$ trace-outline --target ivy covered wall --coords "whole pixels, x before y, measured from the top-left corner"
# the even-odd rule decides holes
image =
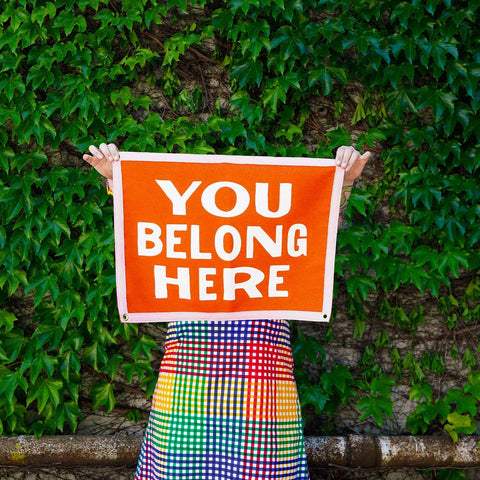
[[[80,399],[89,398],[94,408],[113,409],[121,382],[139,387],[151,396],[156,377],[151,361],[158,353],[158,344],[140,326],[119,324],[115,304],[113,258],[112,205],[97,174],[82,165],[81,154],[90,143],[116,142],[123,150],[289,156],[331,156],[338,145],[353,144],[376,154],[349,202],[348,227],[339,232],[336,272],[336,317],[330,326],[295,325],[295,353],[299,388],[306,413],[318,412],[317,433],[339,432],[338,407],[352,410],[359,430],[380,429],[394,416],[398,391],[409,396],[408,411],[395,431],[416,433],[448,432],[455,442],[458,435],[476,433],[480,395],[480,368],[478,364],[480,304],[480,141],[480,53],[479,0],[462,1],[272,0],[188,1],[8,0],[0,4],[0,263],[0,431],[5,435],[74,432],[81,417]],[[99,380],[87,390],[81,380],[87,371]],[[336,355],[341,347],[351,352],[343,357]]]

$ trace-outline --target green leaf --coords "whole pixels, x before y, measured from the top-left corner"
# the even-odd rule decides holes
[[[221,133],[222,137],[226,139],[233,145],[238,137],[243,138],[247,137],[247,132],[243,123],[237,120],[230,121],[230,118],[229,121],[222,124],[221,129]]]
[[[456,412],[452,412],[447,417],[447,421],[448,423],[444,426],[445,430],[449,433],[453,441],[458,442],[458,433],[469,434],[473,434],[477,429],[476,423],[469,414],[461,415]]]
[[[68,239],[71,233],[70,229],[65,220],[57,217],[57,218],[53,220],[47,221],[48,228],[47,232],[52,235],[54,241],[57,246],[59,245],[62,234],[66,235]]]
[[[380,377],[376,377],[372,379],[370,387],[371,394],[379,394],[386,397],[390,396],[391,387],[395,386],[396,384],[392,377],[382,374],[381,373]]]
[[[450,404],[455,404],[455,409],[459,414],[465,413],[469,413],[473,418],[477,413],[477,403],[475,398],[470,395],[466,395],[462,390],[458,389],[451,389],[446,392],[445,400]]]
[[[143,335],[139,338],[132,339],[131,345],[131,349],[132,355],[135,360],[137,359],[139,355],[143,355],[146,359],[151,360],[152,358],[152,350],[157,350],[158,346],[156,342],[151,338],[145,335]]]
[[[58,363],[58,360],[54,357],[50,356],[44,351],[36,354],[35,358],[30,367],[30,380],[33,385],[35,383],[40,373],[44,372],[48,376],[46,377],[52,378],[54,373],[55,367]]]
[[[475,371],[468,375],[468,381],[465,386],[464,389],[465,393],[469,393],[474,396],[477,400],[478,401],[480,401],[480,371]]]
[[[107,413],[113,410],[116,402],[113,388],[113,384],[109,383],[105,381],[102,381],[92,386],[90,393],[93,398],[93,408],[97,409],[101,407],[105,407]]]
[[[13,329],[14,323],[17,319],[15,315],[12,313],[5,310],[0,310],[0,327],[4,327],[5,328],[5,332],[9,332]]]
[[[367,417],[372,416],[378,425],[383,426],[384,416],[391,418],[393,414],[393,408],[392,410],[393,403],[390,399],[382,396],[365,396],[360,399],[358,403],[359,410],[363,412],[359,419],[363,420],[367,418]]]
[[[109,375],[111,380],[113,380],[117,373],[121,364],[123,363],[124,359],[123,355],[117,354],[113,354],[115,355],[110,356],[106,368],[106,370]]]
[[[411,387],[409,397],[410,401],[415,400],[421,401],[424,397],[428,403],[432,401],[433,390],[431,386],[427,384],[416,384]]]
[[[329,399],[328,395],[326,395],[322,389],[314,385],[309,386],[301,388],[301,401],[302,407],[309,405],[314,405],[315,411],[318,415],[322,414],[324,408],[326,404]]]
[[[254,83],[259,87],[263,77],[263,63],[257,60],[258,61],[249,62],[235,66],[232,70],[232,78],[236,80],[241,88]]]
[[[0,372],[2,380],[0,383],[0,394],[4,394],[6,397],[10,407],[14,408],[15,397],[15,393],[19,390],[23,390],[23,392],[27,392],[28,386],[26,379],[20,371],[12,372],[4,367],[0,368]]]
[[[270,106],[271,110],[276,113],[277,109],[278,102],[286,103],[287,98],[285,89],[277,83],[276,85],[265,90],[265,94],[263,100],[263,106]]]
[[[294,343],[292,349],[294,358],[296,364],[302,364],[307,359],[315,365],[319,360],[322,361],[325,357],[325,351],[320,341],[312,336],[305,336],[299,326],[297,329],[297,338]]]
[[[468,348],[467,348],[464,354],[462,361],[463,365],[464,365],[469,368],[472,369],[476,366],[477,362],[476,358],[473,352]]]
[[[37,408],[39,413],[42,413],[48,404],[50,403],[56,408],[60,402],[60,392],[63,388],[63,382],[59,380],[55,380],[51,378],[39,378],[30,389],[27,398],[27,406],[37,399]]]
[[[387,105],[391,110],[393,114],[395,120],[399,120],[401,116],[409,111],[413,113],[417,113],[417,108],[413,99],[413,89],[409,88],[400,88],[395,91],[388,94],[387,99]]]
[[[78,425],[78,421],[82,416],[80,408],[73,401],[69,401],[63,403],[57,407],[55,414],[56,425],[57,429],[63,432],[64,428],[65,421],[67,421],[70,425],[72,432],[75,433]]]
[[[150,379],[155,376],[153,373],[152,367],[150,361],[146,360],[138,359],[134,362],[127,362],[123,364],[121,368],[124,372],[126,377],[129,382],[132,382],[135,374],[137,375],[139,381],[144,382],[145,378]],[[153,389],[155,386],[155,380],[152,387]],[[147,395],[148,398],[148,392]]]
[[[76,352],[69,350],[65,354],[60,361],[60,371],[63,378],[68,382],[72,381],[71,374],[78,374],[81,369],[80,357]]]
[[[187,11],[187,0],[167,0],[167,10],[169,10],[173,7],[178,7],[181,12],[186,13]]]
[[[93,367],[96,372],[101,371],[108,361],[108,357],[106,351],[105,346],[100,344],[95,340],[92,344],[85,348],[83,355],[83,358],[90,363]]]
[[[331,76],[328,67],[321,67],[323,68],[313,69],[309,71],[309,76],[308,83],[311,88],[314,85],[318,82],[322,85],[322,90],[324,95],[328,95],[331,93],[333,85]],[[340,73],[340,69],[336,72]],[[343,79],[343,75],[341,78]]]
[[[354,296],[357,292],[364,301],[370,292],[371,291],[376,291],[376,284],[373,278],[369,276],[364,274],[357,273],[348,278],[347,283],[347,289],[350,295]]]
[[[350,370],[349,366],[343,365],[335,365],[330,372],[325,372],[321,375],[321,379],[320,379],[322,386],[327,393],[332,394],[335,390],[339,390],[340,392],[345,393],[348,387],[353,384],[354,380]]]
[[[442,116],[445,110],[446,110],[450,113],[454,112],[456,96],[451,93],[443,91],[428,87],[423,89],[420,106],[419,104],[417,109],[422,109],[429,106],[433,109],[434,119],[439,120]]]
[[[465,480],[466,478],[466,472],[462,470],[452,469],[447,469],[439,469],[436,473],[438,480]]]

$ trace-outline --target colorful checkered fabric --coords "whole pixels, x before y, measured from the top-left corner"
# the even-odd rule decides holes
[[[223,322],[178,322],[169,324],[165,353],[153,399],[152,409],[136,473],[136,480],[306,480],[308,475],[297,391],[293,376],[293,366],[288,322],[283,320],[248,320]]]

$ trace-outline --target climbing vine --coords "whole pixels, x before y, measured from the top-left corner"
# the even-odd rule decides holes
[[[303,407],[311,406],[325,418],[325,431],[334,431],[338,406],[355,404],[359,421],[372,419],[380,426],[393,415],[395,389],[401,384],[409,385],[412,407],[404,428],[415,434],[444,430],[456,441],[458,435],[476,433],[480,400],[477,327],[480,316],[480,188],[480,102],[479,1],[428,0],[424,2],[302,0],[159,1],[47,0],[5,0],[0,9],[0,218],[0,431],[4,434],[74,432],[81,417],[80,400],[87,397],[95,408],[114,409],[121,382],[134,382],[151,396],[156,376],[150,365],[158,346],[148,334],[118,321],[114,293],[112,207],[96,173],[81,166],[81,153],[89,144],[115,141],[123,150],[286,156],[331,156],[340,144],[355,144],[376,154],[363,188],[353,190],[348,213],[349,227],[339,232],[336,270],[338,315],[351,321],[351,335],[361,350],[358,363],[331,365],[329,351],[336,323],[322,330],[322,343],[296,330],[294,349],[296,372]],[[442,335],[425,347],[415,337],[429,327],[425,301],[440,319]],[[456,386],[437,387],[449,363],[461,370]],[[87,391],[81,381],[87,370],[100,380]],[[410,339],[407,345],[396,342],[399,335]]]

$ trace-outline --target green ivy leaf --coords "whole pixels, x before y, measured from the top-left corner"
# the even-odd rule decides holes
[[[277,111],[278,102],[285,103],[287,99],[286,95],[286,91],[281,85],[277,83],[277,84],[265,90],[265,94],[263,100],[263,106],[269,106],[274,113],[278,112]]]
[[[57,429],[63,433],[66,420],[70,425],[72,432],[75,433],[78,425],[78,421],[82,416],[80,408],[73,401],[68,401],[58,406],[55,413],[55,417],[56,425]]]
[[[352,374],[351,374],[349,366],[343,365],[335,365],[330,372],[324,372],[321,376],[320,380],[323,388],[327,393],[331,395],[336,389],[342,393],[346,393],[348,388],[354,383],[354,379]]]
[[[60,402],[60,392],[63,388],[63,382],[59,380],[55,380],[51,378],[39,378],[29,390],[27,398],[27,406],[34,401],[37,400],[37,408],[39,413],[42,413],[48,404],[51,403],[56,408]]]
[[[5,310],[0,310],[0,327],[4,327],[5,328],[5,332],[9,332],[13,329],[14,323],[17,319],[15,315],[12,313]]]
[[[187,0],[168,0],[167,3],[167,10],[169,10],[173,7],[177,7],[181,12],[186,13],[187,11]]]
[[[157,350],[158,346],[156,342],[151,338],[143,334],[140,338],[136,339],[132,339],[132,355],[135,360],[137,359],[139,355],[143,355],[146,359],[151,360],[152,358],[152,350]]]
[[[448,423],[444,426],[445,430],[449,433],[453,441],[457,442],[459,433],[469,434],[473,434],[477,429],[476,423],[469,414],[461,415],[456,412],[453,412],[447,416],[447,421]]]
[[[441,90],[433,89],[427,86],[423,91],[421,97],[421,102],[417,108],[422,109],[429,105],[432,108],[435,120],[439,120],[442,116],[445,110],[446,110],[450,113],[454,112],[456,96],[451,93],[447,92],[442,92]]]
[[[105,381],[102,381],[92,386],[90,393],[93,399],[93,408],[97,409],[102,406],[105,407],[107,413],[113,410],[116,402],[113,388],[113,384],[109,383]]]
[[[259,87],[263,77],[263,63],[257,60],[253,62],[249,62],[235,66],[232,70],[232,78],[236,80],[241,88],[254,83]]]
[[[329,396],[325,394],[323,390],[317,386],[313,385],[308,386],[304,386],[301,390],[301,403],[302,407],[309,405],[314,405],[315,411],[318,415],[322,414],[324,408],[326,404],[329,399]]]
[[[371,416],[372,416],[378,425],[381,426],[383,425],[384,417],[391,418],[393,414],[393,410],[392,408],[393,402],[388,398],[380,396],[364,396],[359,400],[358,405],[359,410],[363,412],[359,419],[363,420]]]
[[[455,404],[455,408],[458,413],[469,413],[473,418],[477,413],[476,399],[470,395],[466,395],[462,390],[458,389],[451,389],[446,392],[446,401],[450,404]]]
[[[428,403],[432,401],[433,390],[431,386],[427,384],[416,384],[411,387],[409,397],[410,401],[415,400],[421,401],[424,397]]]
[[[478,401],[480,401],[480,371],[475,371],[468,375],[468,381],[465,386],[464,389],[465,393],[469,393],[474,396],[477,400]]]

